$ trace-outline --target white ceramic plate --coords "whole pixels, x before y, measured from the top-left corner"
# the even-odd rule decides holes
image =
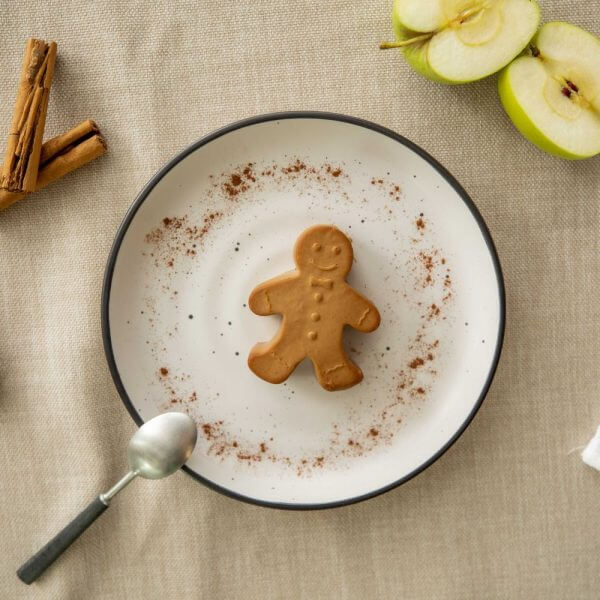
[[[287,113],[252,118],[215,132],[181,153],[155,176],[137,198],[119,230],[108,262],[103,297],[103,331],[107,358],[120,396],[138,424],[166,410],[186,411],[198,422],[200,437],[186,470],[205,484],[238,499],[275,507],[316,508],[340,505],[371,497],[409,479],[439,457],[465,429],[485,397],[498,361],[504,329],[504,289],[498,259],[488,231],[472,201],[448,172],[416,145],[389,130],[358,119],[323,113]],[[254,285],[293,268],[292,249],[296,237],[310,224],[334,224],[351,236],[356,260],[348,282],[377,304],[383,320],[378,330],[369,334],[347,331],[347,350],[364,371],[364,382],[348,390],[330,393],[318,386],[308,360],[301,364],[284,385],[273,385],[256,378],[245,362],[253,343],[271,338],[279,324],[278,317],[257,317],[245,306]]]

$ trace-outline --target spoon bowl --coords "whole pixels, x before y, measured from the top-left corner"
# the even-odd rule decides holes
[[[197,439],[197,429],[195,424],[185,413],[169,412],[160,415],[143,424],[140,428],[132,437],[128,446],[128,459],[131,471],[146,479],[159,479],[170,475],[176,471],[188,460],[194,449]]]

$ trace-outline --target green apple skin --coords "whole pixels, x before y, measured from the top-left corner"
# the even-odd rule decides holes
[[[447,85],[459,85],[469,83],[483,79],[503,69],[507,65],[501,65],[495,70],[472,79],[461,81],[448,80],[439,74],[430,67],[427,58],[427,50],[422,45],[416,45],[403,48],[404,57],[408,64],[417,72],[423,76],[435,82]],[[394,7],[392,13],[392,24],[398,41],[403,41],[420,34],[411,31],[402,24],[397,16],[397,11],[395,7],[397,0],[394,0]],[[530,0],[536,6],[539,15],[538,24],[541,19],[541,12],[537,0]],[[510,59],[512,60],[521,53],[524,48],[522,48]]]
[[[435,72],[428,64],[426,53],[426,49],[421,45],[403,47],[403,52],[406,62],[417,72],[426,78],[438,83],[449,85],[457,85],[463,83],[445,79]],[[402,41],[418,35],[405,28],[397,16],[397,12],[394,7],[392,14],[392,24],[398,41]]]
[[[512,65],[522,57],[519,57],[503,69],[498,78],[498,89],[500,98],[505,111],[517,129],[525,138],[543,151],[556,156],[570,160],[582,160],[591,157],[586,155],[579,155],[569,152],[558,146],[538,129],[531,119],[522,108],[515,96],[510,85],[510,70]],[[532,40],[532,44],[536,46],[537,38],[537,33]],[[560,23],[572,27],[570,23],[562,22]]]

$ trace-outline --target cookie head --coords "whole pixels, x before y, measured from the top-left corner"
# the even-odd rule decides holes
[[[334,226],[318,225],[304,231],[297,240],[294,252],[294,256],[297,267],[302,272],[308,272],[315,276],[336,279],[345,277],[351,268],[353,259],[353,252],[351,243],[347,236]]]

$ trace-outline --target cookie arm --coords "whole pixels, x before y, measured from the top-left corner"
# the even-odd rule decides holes
[[[350,287],[347,293],[351,293],[351,301],[347,304],[349,305],[346,323],[353,328],[363,332],[371,332],[378,328],[380,321],[380,315],[378,310],[375,305]]]
[[[277,314],[282,314],[284,308],[284,304],[282,298],[293,283],[296,278],[294,274],[286,274],[259,284],[252,292],[249,297],[248,304],[253,313],[262,316]]]

